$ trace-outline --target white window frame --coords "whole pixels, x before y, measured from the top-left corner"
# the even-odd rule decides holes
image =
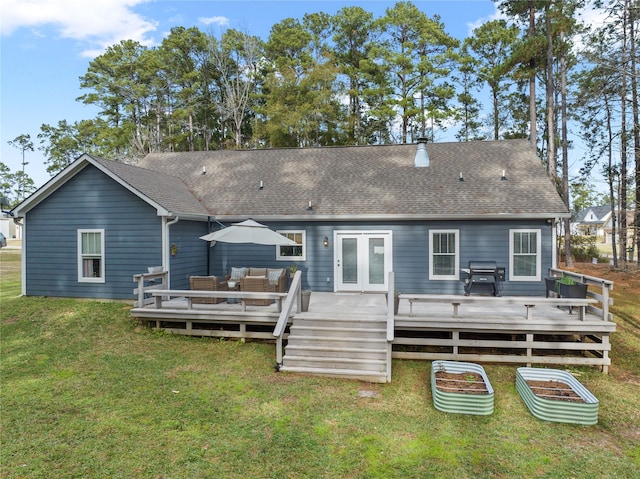
[[[77,253],[78,275],[78,282],[89,283],[105,283],[105,229],[79,229],[77,232]],[[82,245],[82,235],[89,233],[99,233],[100,235],[101,246],[100,261],[100,277],[88,277],[84,276]]]
[[[459,280],[460,275],[459,271],[460,267],[460,259],[459,230],[450,229],[444,230],[437,229],[439,230],[429,230],[429,280]],[[434,234],[454,234],[455,248],[454,258],[455,256],[454,275],[439,275],[435,274],[434,269],[435,262],[433,261],[434,255]]]
[[[541,281],[541,243],[542,229],[509,229],[509,281]],[[536,276],[524,276],[516,275],[514,267],[515,247],[515,233],[536,233]],[[530,257],[534,254],[529,253]]]
[[[301,236],[302,256],[281,256],[281,245],[276,246],[276,261],[306,261],[306,230],[277,230],[278,233],[288,237],[287,234],[300,234]]]

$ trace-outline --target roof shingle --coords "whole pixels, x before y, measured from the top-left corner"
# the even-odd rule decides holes
[[[169,210],[191,208],[193,213],[205,211],[212,216],[233,218],[320,217],[450,217],[567,216],[567,211],[552,182],[526,140],[427,144],[430,167],[414,168],[416,144],[398,145],[240,150],[222,150],[202,152],[154,153],[148,155],[137,164],[150,173],[129,174],[125,179],[144,193],[166,205]],[[202,205],[182,197],[188,189]],[[306,210],[310,201],[314,209]],[[501,180],[503,169],[507,180]],[[458,181],[461,173],[465,181]]]

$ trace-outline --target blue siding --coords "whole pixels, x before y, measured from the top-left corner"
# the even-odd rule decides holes
[[[147,266],[161,265],[161,219],[150,206],[90,165],[80,172],[27,214],[25,226],[26,295],[33,295],[96,298],[133,299],[133,275],[147,271]],[[105,283],[78,283],[77,264],[77,229],[105,229]]]
[[[88,166],[28,213],[25,222],[25,251],[27,295],[125,299],[133,299],[133,275],[145,272],[148,266],[162,265],[162,220],[153,208],[93,167]],[[543,278],[551,264],[553,227],[544,221],[407,221],[395,223],[374,221],[356,223],[338,222],[275,222],[266,224],[274,230],[306,230],[306,260],[296,262],[303,273],[303,288],[318,291],[334,291],[334,251],[333,236],[335,230],[368,231],[383,230],[393,232],[393,266],[398,291],[410,293],[463,293],[462,281],[429,281],[429,231],[435,229],[459,229],[460,249],[460,266],[465,267],[470,260],[495,260],[499,265],[509,268],[509,229],[539,229],[542,233],[541,282],[504,282],[503,295],[544,295]],[[208,232],[207,222],[181,220],[170,226],[170,242],[178,247],[178,253],[170,259],[171,287],[175,289],[188,289],[188,276],[211,274],[224,277],[233,265],[277,268],[290,266],[293,261],[276,261],[276,246],[244,245],[217,243],[213,248],[198,238]],[[79,283],[77,276],[77,229],[105,229],[105,283]],[[326,249],[321,242],[326,235],[331,242]]]
[[[189,276],[208,275],[207,255],[209,247],[209,243],[198,238],[208,233],[206,222],[186,221],[181,220],[177,223],[170,226],[170,243],[175,244],[178,248],[178,252],[170,259],[170,270],[171,274],[170,285],[172,289],[189,289]]]
[[[333,232],[337,230],[391,230],[393,237],[393,269],[396,275],[396,290],[408,293],[463,294],[463,281],[429,281],[429,231],[436,229],[459,229],[460,249],[460,267],[465,268],[470,260],[493,260],[507,269],[507,281],[502,284],[503,295],[541,295],[545,292],[543,279],[552,264],[552,227],[544,221],[454,221],[413,222],[407,221],[399,223],[376,222],[342,223],[315,222],[302,225],[298,223],[269,223],[270,228],[278,230],[306,230],[306,261],[298,262],[299,269],[303,271],[303,287],[316,291],[334,291],[333,263],[334,255]],[[542,251],[541,282],[508,282],[509,250],[509,229],[541,229],[541,243]],[[272,246],[217,244],[211,251],[211,274],[222,275],[228,274],[232,266],[287,267],[291,262],[276,261],[276,248]],[[326,235],[331,241],[327,249],[321,243]]]

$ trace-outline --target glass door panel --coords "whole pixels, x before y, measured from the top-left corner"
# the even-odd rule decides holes
[[[359,280],[358,269],[358,238],[342,238],[341,242],[342,250],[342,283],[345,284],[357,285]]]
[[[369,238],[369,253],[368,262],[369,274],[368,276],[370,285],[383,285],[385,282],[385,243],[384,238]]]
[[[336,232],[336,247],[335,256],[336,262],[335,281],[336,291],[362,291],[367,292],[386,291],[388,273],[392,270],[391,233],[364,232],[360,233],[354,232],[344,233]]]

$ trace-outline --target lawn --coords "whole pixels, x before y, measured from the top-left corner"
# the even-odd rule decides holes
[[[501,478],[524,477],[557,478],[639,478],[640,464],[640,314],[637,298],[638,273],[617,277],[631,285],[614,287],[619,332],[613,335],[612,367],[608,376],[592,368],[570,368],[600,401],[599,423],[594,427],[543,422],[531,416],[514,388],[516,366],[484,365],[495,391],[495,413],[485,417],[442,413],[433,408],[429,383],[429,362],[398,360],[393,362],[393,383],[381,384],[298,376],[274,372],[275,347],[272,343],[225,341],[174,336],[142,328],[129,318],[129,306],[123,303],[47,298],[20,298],[19,253],[0,251],[1,428],[0,478],[445,478]]]

